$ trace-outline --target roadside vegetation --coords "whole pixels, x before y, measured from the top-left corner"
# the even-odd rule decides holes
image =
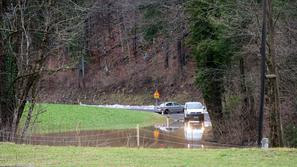
[[[296,127],[296,76],[296,64],[293,60],[296,54],[296,31],[286,30],[286,27],[296,27],[296,1],[284,0],[266,0],[260,1],[248,0],[226,1],[202,0],[188,0],[186,4],[185,10],[189,17],[188,21],[189,35],[187,39],[187,44],[191,49],[191,55],[196,58],[197,64],[197,71],[196,76],[197,84],[202,92],[204,101],[212,120],[214,139],[221,143],[228,143],[244,145],[249,145],[258,139],[258,145],[263,135],[258,135],[257,129],[261,129],[262,133],[263,120],[265,120],[263,133],[269,137],[271,146],[275,147],[290,146],[294,146],[296,141],[292,140],[295,134],[291,127]],[[263,110],[258,112],[258,106],[263,107],[265,102],[265,114],[262,120],[260,114]],[[262,67],[262,79],[260,83],[260,52],[263,56]],[[259,100],[260,86],[262,89],[262,101],[261,105]],[[263,33],[259,33],[262,28]]]
[[[33,120],[35,120],[30,127],[32,133],[38,133],[63,132],[71,131],[84,130],[103,130],[120,129],[135,128],[138,123],[140,127],[150,126],[160,122],[165,121],[163,117],[157,114],[153,113],[118,109],[102,108],[85,106],[74,105],[56,104],[38,104],[35,108],[33,115]],[[21,126],[22,128],[26,119],[25,114],[21,121]]]
[[[256,149],[237,149],[233,148],[227,149],[196,149],[192,150],[184,149],[155,149],[107,148],[73,147],[54,147],[42,146],[20,145],[5,143],[0,143],[0,151],[1,165],[8,166],[20,165],[49,166],[188,166],[229,166],[234,166],[238,167],[242,166],[246,167],[251,166],[270,166],[294,166],[297,162],[297,149],[270,149],[266,150]]]

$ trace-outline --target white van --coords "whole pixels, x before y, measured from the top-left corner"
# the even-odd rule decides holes
[[[184,117],[185,121],[186,121],[192,118],[192,119],[196,119],[202,122],[204,121],[204,117],[205,107],[199,102],[186,102],[184,106]]]

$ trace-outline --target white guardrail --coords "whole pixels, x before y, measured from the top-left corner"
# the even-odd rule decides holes
[[[92,105],[80,103],[81,106],[91,106],[95,107],[108,108],[114,108],[123,109],[138,110],[153,111],[155,111],[155,107],[154,105],[150,105],[144,106],[146,105],[141,106],[131,105],[122,105],[118,104],[106,105]]]

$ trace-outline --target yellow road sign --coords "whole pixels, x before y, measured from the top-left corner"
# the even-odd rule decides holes
[[[154,98],[157,99],[161,98],[160,97],[160,94],[157,89],[154,94]]]

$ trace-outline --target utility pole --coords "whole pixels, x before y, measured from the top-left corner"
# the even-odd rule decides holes
[[[258,146],[261,147],[261,142],[263,135],[263,128],[264,110],[264,101],[265,83],[265,77],[266,59],[266,35],[267,31],[266,24],[267,4],[267,0],[263,0],[263,15],[262,32],[261,49],[260,48],[261,58],[261,78],[260,97],[260,102],[259,113],[258,132]]]

